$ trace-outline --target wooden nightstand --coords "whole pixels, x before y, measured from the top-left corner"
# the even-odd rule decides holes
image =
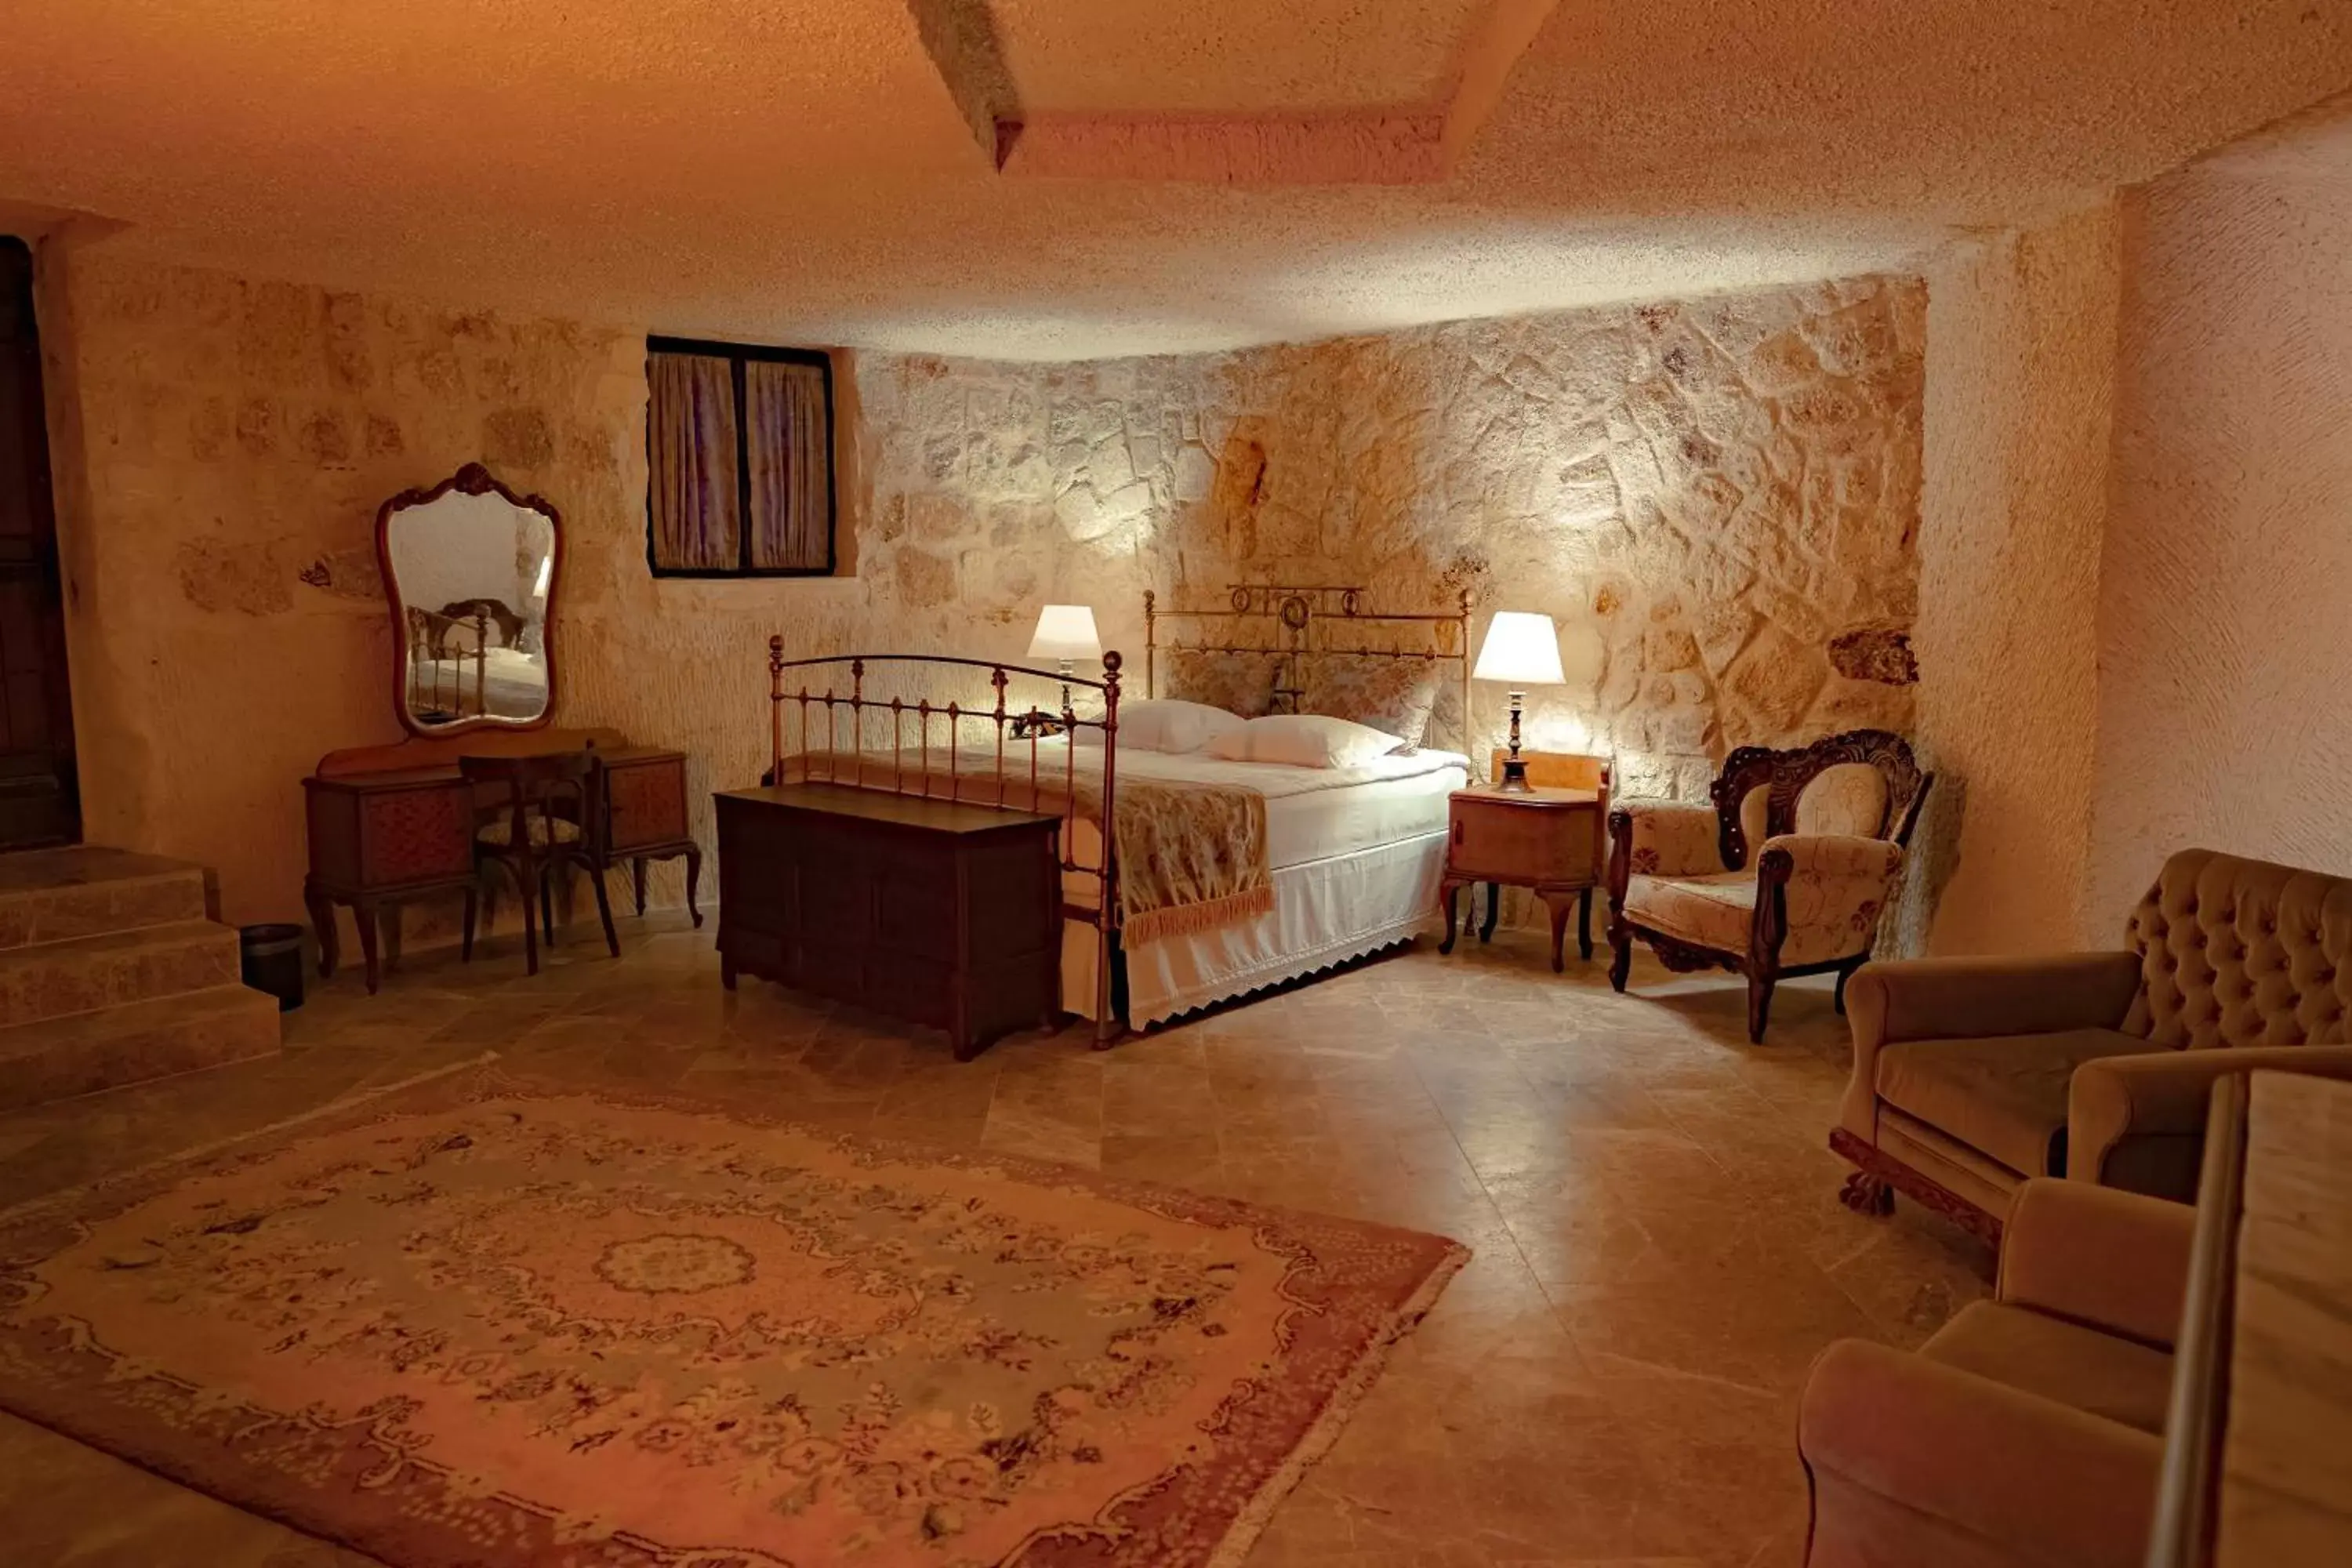
[[[1441,893],[1446,914],[1446,935],[1439,952],[1450,954],[1454,944],[1460,889],[1482,881],[1491,884],[1489,910],[1479,933],[1482,941],[1491,937],[1501,885],[1529,887],[1551,911],[1552,968],[1562,971],[1565,925],[1571,904],[1578,910],[1580,956],[1589,961],[1593,952],[1591,922],[1592,896],[1605,868],[1610,764],[1604,758],[1522,752],[1536,787],[1527,793],[1503,793],[1490,786],[1461,790],[1451,795],[1448,856]]]

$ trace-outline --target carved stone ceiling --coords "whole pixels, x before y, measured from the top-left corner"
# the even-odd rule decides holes
[[[277,276],[709,334],[1031,357],[1176,351],[1769,283],[1903,264],[1956,229],[2032,221],[2090,201],[2352,86],[2352,6],[2340,0],[406,0],[384,6],[275,0],[12,0],[0,6],[0,222],[79,212],[109,247]]]

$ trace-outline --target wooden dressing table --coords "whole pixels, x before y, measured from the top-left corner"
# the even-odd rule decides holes
[[[320,974],[331,977],[341,957],[333,906],[345,903],[353,910],[371,994],[380,984],[379,921],[389,917],[389,950],[397,956],[399,904],[412,900],[462,893],[476,883],[474,837],[479,811],[498,803],[478,799],[456,764],[458,755],[530,755],[594,746],[605,765],[604,845],[612,861],[631,863],[636,911],[644,913],[646,862],[678,857],[687,859],[688,908],[698,927],[702,921],[696,902],[702,852],[688,832],[684,752],[634,746],[616,731],[547,730],[413,741],[329,753],[304,783],[310,860],[303,895],[319,938]]]
[[[460,756],[526,756],[594,748],[604,765],[582,837],[603,867],[630,862],[637,912],[644,913],[646,861],[684,856],[689,911],[700,926],[695,898],[702,852],[690,835],[684,752],[636,745],[613,729],[550,729],[557,692],[556,641],[563,545],[560,514],[542,496],[517,494],[475,463],[436,485],[395,495],[377,512],[376,544],[394,622],[393,705],[411,737],[398,743],[330,752],[305,784],[310,862],[304,899],[319,937],[321,975],[332,976],[341,956],[334,905],[353,909],[371,994],[379,987],[379,937],[396,959],[399,904],[415,899],[469,892],[477,883],[476,836],[484,814],[502,802],[478,796],[458,768]]]

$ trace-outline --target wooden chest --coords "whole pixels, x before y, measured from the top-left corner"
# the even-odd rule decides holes
[[[1016,1028],[1049,1026],[1058,1018],[1061,913],[1057,817],[826,784],[799,784],[718,794],[716,799],[721,893],[718,942],[725,984],[745,973],[948,1032],[958,1060],[969,1060],[986,1041]]]

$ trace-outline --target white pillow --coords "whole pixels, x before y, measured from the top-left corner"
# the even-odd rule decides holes
[[[1173,700],[1142,700],[1121,704],[1118,719],[1118,743],[1123,747],[1172,753],[1194,752],[1223,734],[1241,729],[1247,721],[1234,714],[1209,705]],[[1104,735],[1099,728],[1081,727],[1076,731],[1077,744],[1101,746]]]
[[[1359,766],[1395,752],[1404,743],[1399,737],[1351,721],[1325,715],[1272,715],[1248,721],[1239,729],[1218,736],[1207,747],[1208,754],[1220,760],[1266,763],[1314,768],[1343,768]]]

